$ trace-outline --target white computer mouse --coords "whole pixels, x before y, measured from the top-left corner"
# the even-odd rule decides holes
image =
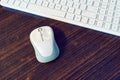
[[[42,63],[46,63],[51,61],[55,59],[59,56],[59,49],[54,37],[54,33],[51,27],[47,26],[44,26],[40,27],[34,30],[30,33],[30,40],[34,48],[36,57],[38,61]]]

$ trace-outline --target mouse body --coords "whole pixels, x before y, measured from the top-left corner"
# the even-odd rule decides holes
[[[30,34],[30,40],[32,44],[35,51],[35,54],[38,61],[42,63],[46,63],[51,61],[55,59],[59,56],[59,49],[54,37],[54,33],[51,27],[47,26],[44,26],[40,27],[36,29],[33,30]]]

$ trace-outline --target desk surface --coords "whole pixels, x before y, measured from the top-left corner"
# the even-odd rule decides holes
[[[46,18],[31,15],[23,13],[12,11],[7,10],[0,7],[0,80],[120,80],[120,37],[118,37],[103,33],[80,27],[65,23]],[[59,58],[50,63],[44,64],[38,62],[35,57],[34,50],[30,42],[29,37],[30,32],[37,27],[47,25],[51,26],[54,30],[56,40],[58,45],[60,49],[60,54]]]

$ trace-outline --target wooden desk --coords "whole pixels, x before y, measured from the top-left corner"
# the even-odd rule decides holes
[[[99,32],[87,29],[69,24],[49,19],[18,12],[12,11],[7,10],[0,7],[0,80],[120,80],[120,37],[118,37]],[[34,50],[30,42],[29,37],[30,32],[37,27],[47,25],[51,26],[54,30],[56,40],[60,49],[60,57],[52,62],[46,64],[42,64],[37,61],[35,57]]]

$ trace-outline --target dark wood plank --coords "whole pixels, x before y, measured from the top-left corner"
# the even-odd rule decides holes
[[[107,34],[88,29],[58,21],[50,19],[27,14],[16,11],[5,9],[4,8],[0,6],[0,80],[120,80],[120,37],[114,36]],[[52,27],[54,31],[56,40],[58,45],[60,49],[60,54],[59,58],[49,63],[45,64],[40,63],[36,60],[33,47],[32,46],[30,42],[29,37],[31,31],[35,28],[46,25],[47,25]]]

